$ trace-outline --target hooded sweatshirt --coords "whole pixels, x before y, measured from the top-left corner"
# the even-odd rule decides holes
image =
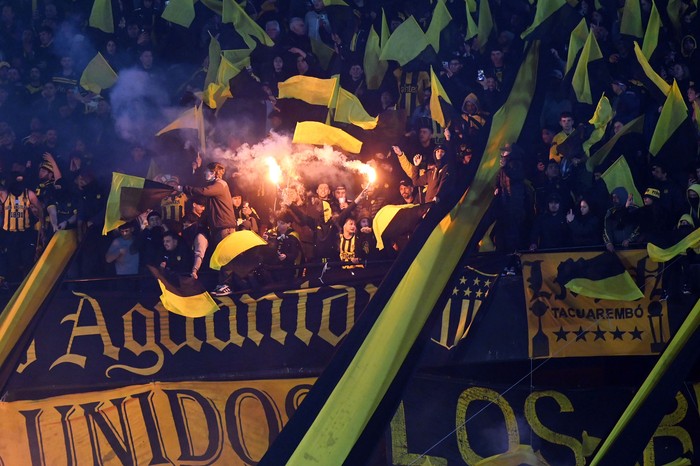
[[[700,212],[700,184],[692,184],[687,188],[686,195],[686,199],[690,208],[688,213],[691,217],[694,225],[699,224]],[[691,198],[687,195],[690,190],[698,194],[698,198]]]

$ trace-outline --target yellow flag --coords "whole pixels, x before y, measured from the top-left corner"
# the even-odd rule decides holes
[[[88,63],[81,76],[80,80],[80,84],[83,88],[92,92],[98,94],[104,89],[111,87],[116,82],[118,77],[116,73],[99,51],[96,56]]]
[[[444,113],[442,99],[444,103],[451,104],[451,102],[448,96],[436,75],[432,67],[431,68],[431,94],[429,106],[432,119],[438,123],[443,127],[447,127],[447,119]]]
[[[583,18],[577,26],[573,30],[570,37],[565,73],[568,73],[571,68],[573,67],[578,53],[583,47],[586,41],[589,31],[585,18]]]
[[[256,246],[262,246],[268,244],[265,240],[253,231],[247,230],[241,230],[233,233],[224,238],[216,247],[210,260],[210,267],[215,270],[219,270],[241,254],[251,249]]]
[[[700,245],[700,227],[689,234],[677,243],[665,249],[655,245],[650,242],[647,245],[647,251],[650,259],[655,262],[666,262],[681,254],[685,254],[688,249],[694,249]]]
[[[216,82],[216,78],[221,59],[221,47],[216,37],[212,36],[209,32],[210,38],[210,42],[208,51],[209,59],[209,63],[205,80],[204,85],[205,89],[210,84]]]
[[[113,172],[111,187],[108,197],[105,214],[105,221],[102,233],[104,235],[125,223],[121,218],[120,202],[121,200],[121,187],[138,188],[143,188],[145,182],[145,178],[122,174],[122,173]]]
[[[642,48],[642,52],[647,59],[650,59],[658,44],[659,34],[662,24],[659,12],[654,1],[652,0],[652,7],[649,19],[644,36]]]
[[[518,466],[522,464],[525,464],[533,466],[548,466],[548,464],[539,453],[535,453],[532,446],[520,444],[504,453],[499,454],[485,458],[478,462],[475,466]]]
[[[572,83],[573,88],[578,101],[584,103],[592,104],[592,95],[588,70],[588,65],[591,61],[604,58],[592,31],[590,30],[574,72]]]
[[[323,0],[324,7],[325,6],[349,6],[347,3],[342,0]]]
[[[327,70],[336,51],[321,41],[312,38],[310,41],[313,54],[317,56],[320,66],[325,70]]]
[[[605,183],[609,193],[611,193],[616,187],[624,187],[628,193],[633,195],[634,203],[638,206],[644,205],[643,204],[642,198],[636,187],[628,164],[623,156],[620,156],[601,176]]]
[[[467,3],[467,9],[466,13],[467,25],[465,37],[465,41],[470,40],[478,34],[478,28],[469,9],[469,5]]]
[[[166,6],[162,14],[162,18],[175,24],[188,28],[191,24],[195,17],[194,0],[171,0],[165,4]]]
[[[174,120],[156,133],[156,136],[159,136],[167,132],[178,129],[198,129],[198,125],[195,119],[195,107],[194,107],[187,110]]]
[[[380,48],[383,48],[386,44],[389,38],[391,33],[389,28],[388,23],[384,9],[382,9],[382,19],[380,39]]]
[[[295,98],[314,105],[322,105],[330,107],[337,83],[337,78],[326,79],[322,79],[300,75],[296,75],[279,84],[279,98]]]
[[[583,150],[588,156],[591,147],[602,139],[605,133],[606,128],[608,124],[612,119],[613,115],[613,110],[607,97],[604,94],[599,101],[593,116],[589,121],[595,128],[587,140],[582,143]]]
[[[114,33],[114,24],[111,0],[95,0],[91,12],[89,19],[89,24],[90,26],[101,30],[107,33]]]
[[[437,54],[440,48],[440,35],[443,29],[449,24],[452,19],[452,17],[445,4],[445,0],[438,0],[434,9],[431,21],[426,34],[426,41],[431,45]]]
[[[489,3],[489,0],[481,0],[479,6],[479,18],[477,40],[478,40],[479,48],[482,52],[484,50],[494,27],[493,20]]]
[[[318,122],[308,121],[298,122],[296,126],[293,138],[294,143],[337,146],[350,153],[359,153],[361,150],[362,142],[340,129]]]
[[[200,154],[206,153],[206,140],[205,142],[206,135],[204,126],[203,107],[203,103],[200,103],[200,105],[194,108],[194,119],[197,127],[200,144]]]
[[[238,49],[222,50],[222,55],[233,64],[244,62],[246,58],[250,57],[251,53],[252,53],[253,49],[249,48],[242,49]],[[250,63],[249,59],[247,63]]]
[[[365,48],[363,64],[367,86],[368,89],[375,90],[379,88],[387,71],[388,65],[386,61],[379,59],[381,52],[380,43],[380,39],[373,26],[371,26]]]
[[[376,241],[376,246],[379,251],[383,250],[385,246],[383,242],[383,234],[396,216],[399,211],[403,209],[410,208],[419,207],[419,204],[402,204],[400,205],[390,204],[384,206],[378,211],[373,219],[372,228]]]
[[[238,63],[233,63],[224,56],[221,56],[220,62],[217,73],[216,82],[220,85],[226,88],[225,93],[226,97],[231,98],[232,94],[229,83],[232,78],[236,76],[245,68],[250,65],[250,57],[246,57]]]
[[[373,117],[367,113],[357,96],[344,89],[340,88],[337,101],[334,119],[338,122],[349,123],[364,129],[369,130],[374,129],[378,122],[378,117]]]
[[[639,38],[643,38],[644,34],[642,23],[640,0],[626,0],[623,10],[620,28],[620,33]]]
[[[647,59],[636,41],[634,43],[634,50],[636,57],[644,72],[647,77],[660,89],[663,94],[667,96],[671,90],[671,86],[658,75],[651,66],[647,60]]]
[[[396,60],[400,65],[404,65],[420,54],[428,45],[425,35],[414,17],[410,16],[407,20],[402,23],[389,37],[386,43],[382,45],[382,49],[380,57],[381,60]]]
[[[688,110],[686,106],[682,95],[675,80],[674,81],[672,88],[666,99],[653,134],[649,147],[649,151],[652,155],[656,156],[664,145],[670,138],[688,116]]]
[[[521,38],[525,38],[531,34],[557,11],[566,4],[566,0],[549,0],[545,1],[537,1],[535,16],[531,25],[521,34]]]
[[[681,15],[681,11],[683,8],[683,4],[682,0],[669,0],[667,6],[667,13],[670,21],[676,34],[678,35],[682,32]]]
[[[589,172],[593,172],[595,168],[603,162],[614,147],[618,140],[626,134],[635,133],[641,134],[644,129],[644,116],[642,115],[631,121],[625,125],[608,141],[590,157],[586,163],[586,167]]]
[[[466,5],[467,11],[471,13],[475,13],[477,11],[477,7],[476,0],[466,0]]]
[[[223,0],[222,23],[232,23],[237,32],[244,36],[256,37],[262,44],[268,46],[274,46],[274,42],[260,26],[254,21],[250,17],[238,4],[235,0]]]
[[[215,82],[212,82],[205,88],[202,94],[202,102],[210,108],[212,109],[216,109],[220,108],[227,98],[228,88],[219,84]]]

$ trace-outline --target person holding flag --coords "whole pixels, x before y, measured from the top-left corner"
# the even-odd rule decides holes
[[[207,165],[204,175],[207,184],[203,187],[184,186],[178,185],[177,190],[183,192],[189,196],[198,196],[205,199],[205,219],[210,231],[210,238],[215,245],[235,231],[237,226],[232,201],[228,184],[223,178],[225,170],[224,166],[217,162],[212,162]],[[230,295],[232,291],[229,285],[233,272],[230,266],[223,266],[219,273],[218,284],[211,294],[215,296],[223,296]]]

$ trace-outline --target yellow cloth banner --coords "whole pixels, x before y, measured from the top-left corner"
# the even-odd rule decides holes
[[[218,69],[221,61],[221,47],[216,37],[212,36],[209,32],[210,37],[210,41],[208,51],[209,60],[209,64],[207,69],[207,73],[205,79],[204,86],[205,90],[209,84],[216,82],[216,77],[218,73]]]
[[[219,270],[240,254],[256,246],[267,245],[266,241],[253,231],[247,230],[241,230],[233,233],[224,238],[217,246],[210,260],[210,267],[215,270]]]
[[[659,34],[662,24],[660,16],[654,0],[652,0],[652,7],[648,23],[645,32],[643,40],[642,51],[644,55],[647,59],[650,59],[658,44]]]
[[[570,38],[565,73],[568,73],[574,65],[578,53],[583,47],[589,34],[589,30],[585,18],[583,18],[577,26],[572,31]]]
[[[118,77],[116,73],[99,51],[96,56],[88,63],[81,76],[80,80],[80,84],[83,88],[98,95],[103,89],[107,89],[115,84]]]
[[[156,133],[156,136],[159,136],[167,132],[172,131],[178,129],[197,129],[198,125],[195,119],[195,108],[197,107],[192,107],[184,112],[178,117],[170,123]]]
[[[121,218],[120,206],[121,190],[122,187],[143,188],[145,182],[145,178],[128,175],[116,172],[112,173],[112,181],[110,191],[107,202],[105,214],[105,222],[102,233],[104,235],[125,223]]]
[[[642,18],[640,0],[626,0],[622,13],[620,28],[620,33],[639,38],[644,37],[644,32],[642,24]]]
[[[593,104],[588,68],[588,64],[595,60],[604,58],[593,33],[591,29],[588,35],[573,75],[572,84],[574,91],[578,101],[584,103]]]
[[[432,18],[425,36],[428,44],[432,45],[436,53],[438,53],[440,49],[440,35],[443,29],[452,21],[452,17],[445,4],[445,0],[438,0],[433,11]]]
[[[472,14],[469,10],[469,5],[468,2],[466,6],[467,8],[466,14],[467,24],[465,36],[465,41],[468,41],[474,37],[478,34],[478,27],[475,22],[473,18]]]
[[[317,56],[320,66],[327,71],[335,54],[335,50],[327,45],[323,42],[315,39],[310,39],[313,54]]]
[[[99,29],[106,33],[114,33],[114,24],[111,0],[95,0],[91,12],[89,19],[89,26]]]
[[[175,24],[188,28],[191,24],[195,17],[194,0],[171,0],[166,3],[166,6],[162,14],[162,18]]]
[[[541,1],[537,2],[535,16],[531,25],[521,34],[521,38],[525,38],[532,33],[562,7],[567,4],[565,0],[550,0],[546,1]]]
[[[171,312],[181,315],[188,318],[197,318],[207,316],[219,310],[219,307],[208,292],[204,292],[196,295],[188,296],[180,296],[174,293],[170,292],[159,278],[158,283],[162,293],[160,297],[160,300],[164,308]]]
[[[318,122],[308,121],[298,122],[296,126],[293,138],[293,143],[337,146],[348,152],[358,154],[361,150],[362,146],[362,142],[344,131],[340,129]]]
[[[586,163],[586,167],[588,171],[593,172],[594,169],[604,161],[620,138],[625,135],[631,133],[642,133],[644,126],[644,116],[642,115],[628,123],[617,133],[588,159]]]
[[[380,58],[382,60],[395,60],[402,66],[416,57],[429,45],[424,33],[420,26],[414,17],[411,16],[394,30],[382,47]]]
[[[366,130],[372,130],[378,125],[378,117],[373,117],[367,113],[362,104],[357,96],[344,89],[340,88],[334,117],[334,121],[352,124]]]
[[[452,104],[447,94],[431,66],[431,93],[429,105],[432,119],[438,123],[443,127],[447,127],[447,120],[440,102],[440,97],[448,104]]]
[[[382,235],[383,233],[396,215],[401,209],[417,207],[419,204],[409,204],[397,205],[392,204],[381,207],[373,219],[372,229],[376,240],[376,246],[378,250],[384,250],[384,245]]]
[[[222,23],[232,23],[237,32],[245,36],[255,37],[264,45],[271,47],[275,45],[271,38],[267,34],[243,9],[235,0],[223,0],[222,19]],[[245,41],[250,46],[250,41]]]
[[[636,206],[643,206],[643,201],[641,196],[635,185],[633,177],[624,156],[621,156],[601,175],[605,183],[609,193],[611,193],[615,188],[620,187],[625,188],[627,192],[632,194]]]
[[[647,243],[647,252],[649,255],[650,259],[656,262],[666,262],[681,254],[685,254],[687,249],[696,249],[700,244],[700,228],[695,230],[676,244],[668,248],[663,249],[651,243]]]
[[[613,110],[607,97],[604,94],[599,101],[593,116],[588,122],[595,127],[587,140],[583,142],[582,146],[585,153],[589,155],[591,147],[602,139],[605,133],[606,128],[608,124],[612,119],[613,115]]]
[[[323,79],[312,77],[298,75],[291,77],[278,85],[279,91],[279,98],[295,98],[314,105],[319,105],[330,106],[336,87],[338,83],[337,78]]]
[[[381,53],[380,38],[372,25],[369,33],[365,49],[363,64],[368,89],[375,90],[379,88],[385,76],[388,66],[387,62],[379,59]]]
[[[624,267],[636,281],[638,270],[645,270],[644,298],[634,301],[624,301],[597,299],[576,294],[566,289],[560,277],[565,276],[572,267],[581,265],[580,261],[588,261],[600,255],[600,252],[582,252],[527,254],[522,257],[523,269],[523,285],[526,300],[530,357],[537,358],[659,354],[669,340],[668,308],[665,301],[659,301],[661,282],[656,279],[662,272],[661,266],[647,261],[646,250],[630,250],[616,253]]]
[[[483,0],[479,2],[478,29],[477,40],[480,51],[484,51],[494,26],[492,15],[489,3],[489,0]]]
[[[657,155],[665,144],[688,116],[688,109],[675,79],[670,91],[663,106],[649,146],[649,151],[653,156]]]
[[[637,42],[635,40],[634,45],[634,51],[638,61],[642,68],[645,74],[661,91],[664,95],[668,96],[671,90],[671,86],[665,81],[656,73],[649,63],[643,52],[640,48]]]
[[[107,390],[58,396],[34,401],[0,402],[0,457],[5,465],[45,464],[50,465],[81,464],[117,464],[128,465],[177,464],[214,464],[231,465],[254,464],[260,459],[314,382],[313,378],[214,382],[157,382]]]

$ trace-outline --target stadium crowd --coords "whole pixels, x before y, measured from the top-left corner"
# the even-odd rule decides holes
[[[507,99],[524,56],[521,35],[532,21],[536,10],[529,0],[490,0],[495,29],[486,45],[467,37],[467,1],[446,0],[452,20],[442,32],[439,54],[430,48],[401,67],[393,60],[378,88],[371,90],[365,78],[363,58],[371,27],[380,32],[384,11],[391,32],[412,16],[425,31],[437,2],[345,0],[347,6],[319,0],[246,0],[243,7],[274,42],[274,46],[257,45],[250,55],[250,64],[232,82],[232,96],[215,110],[204,106],[209,151],[198,150],[198,141],[184,130],[155,135],[176,114],[201,102],[209,61],[209,42],[216,36],[223,50],[241,50],[250,47],[232,25],[197,1],[192,25],[186,28],[162,19],[162,0],[113,0],[114,34],[87,25],[93,2],[60,0],[6,0],[0,5],[0,202],[3,206],[0,234],[0,286],[20,282],[54,231],[76,228],[82,246],[69,274],[74,277],[138,274],[149,264],[196,277],[206,267],[214,245],[236,230],[253,230],[271,243],[267,265],[242,274],[223,268],[214,294],[225,295],[233,289],[295,279],[302,263],[342,262],[346,268],[359,267],[366,261],[392,259],[411,236],[404,230],[379,252],[371,221],[384,205],[422,204],[427,209],[447,189],[474,176],[485,149],[493,116]],[[690,114],[660,155],[650,156],[649,147],[664,101],[634,74],[633,39],[620,31],[625,0],[569,2],[571,28],[583,18],[600,45],[604,72],[592,76],[591,88],[604,89],[615,115],[600,140],[587,152],[565,144],[571,134],[586,139],[595,106],[579,102],[572,90],[571,69],[566,70],[570,28],[553,28],[541,41],[538,87],[521,137],[502,148],[492,207],[490,238],[499,253],[582,247],[613,251],[681,235],[700,225],[700,87],[700,58],[696,49],[700,20],[694,1],[668,2],[678,11],[661,8],[662,28],[650,64],[663,80],[677,83]],[[291,138],[297,121],[325,121],[328,108],[279,97],[279,83],[297,75],[326,78],[339,74],[341,87],[358,97],[368,114],[380,117],[375,130],[339,125],[365,143],[355,158],[377,169],[378,181],[368,186],[361,176],[307,172],[279,192],[261,173],[249,173],[236,163],[236,151],[272,138]],[[102,236],[112,171],[153,179],[174,188],[160,207]],[[81,73],[98,50],[119,76],[116,86],[96,94],[81,86]],[[454,112],[447,129],[431,118],[431,65],[436,71]],[[602,175],[620,157],[624,157],[643,202],[636,202],[629,186],[608,187]],[[642,114],[645,118],[642,130],[624,134],[600,164],[589,168],[589,156]],[[652,11],[652,0],[639,1],[645,29]]]

